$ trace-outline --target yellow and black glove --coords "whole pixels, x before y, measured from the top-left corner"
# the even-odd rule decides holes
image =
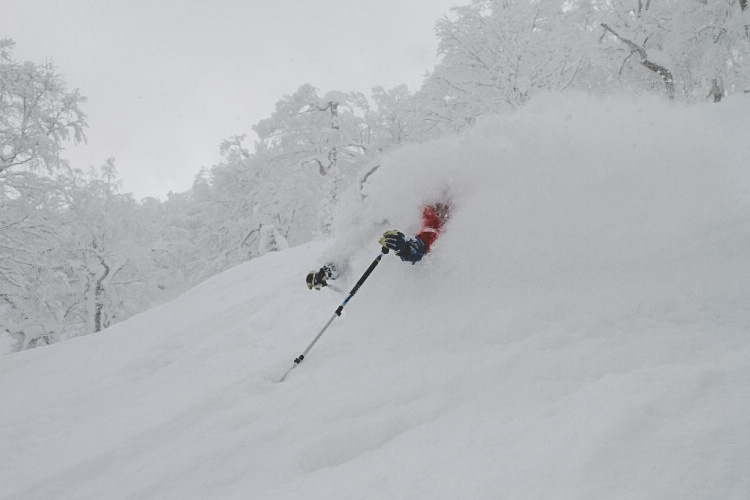
[[[306,283],[309,289],[319,290],[323,287],[327,286],[327,280],[334,278],[335,272],[335,267],[331,264],[327,264],[316,271],[314,270],[309,272],[306,277]]]
[[[393,251],[400,256],[407,247],[407,242],[405,236],[402,232],[395,230],[391,230],[385,232],[378,242],[383,247]]]
[[[424,244],[418,237],[407,239],[404,234],[396,230],[391,230],[384,233],[380,239],[379,244],[386,249],[393,250],[396,255],[401,258],[402,261],[414,263],[420,260],[426,253],[426,249]]]

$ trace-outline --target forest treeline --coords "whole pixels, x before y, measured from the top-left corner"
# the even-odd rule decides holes
[[[383,154],[404,144],[425,142],[464,129],[485,114],[512,113],[540,92],[574,90],[597,94],[651,92],[676,102],[721,101],[728,95],[750,89],[750,8],[747,0],[478,0],[454,8],[435,24],[439,61],[418,89],[373,87],[369,95],[335,89],[319,90],[306,83],[278,101],[273,113],[253,126],[254,141],[241,131],[221,144],[221,161],[197,174],[190,191],[169,194],[165,200],[139,199],[121,192],[114,158],[97,168],[84,169],[65,160],[65,146],[86,140],[85,96],[69,88],[55,65],[14,60],[12,39],[0,40],[0,335],[13,352],[98,331],[147,308],[227,268],[270,251],[330,234],[334,208],[345,191],[368,177]]]

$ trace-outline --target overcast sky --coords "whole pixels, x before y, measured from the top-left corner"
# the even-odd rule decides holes
[[[220,140],[233,135],[251,133],[251,126],[270,115],[277,101],[308,82],[324,93],[330,90],[366,92],[376,85],[390,87],[405,83],[414,91],[437,62],[434,24],[453,5],[466,4],[469,0],[2,0],[0,36],[15,39],[14,58],[39,63],[52,60],[71,88],[77,88],[89,99],[85,106],[89,125],[87,145],[68,149],[65,155],[77,167],[99,166],[109,157],[115,157],[125,192],[131,192],[138,198],[188,190],[199,168],[217,163]]]

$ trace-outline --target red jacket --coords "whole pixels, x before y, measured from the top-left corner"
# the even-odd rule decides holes
[[[432,245],[438,237],[442,229],[447,214],[440,205],[436,206],[428,205],[423,208],[422,215],[422,229],[417,233],[416,237],[424,244],[426,252],[429,252]]]

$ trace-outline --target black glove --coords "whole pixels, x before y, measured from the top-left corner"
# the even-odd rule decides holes
[[[306,283],[308,288],[311,289],[319,290],[323,287],[327,286],[327,280],[333,278],[334,273],[334,269],[331,264],[327,264],[316,271],[314,270],[309,272],[306,277]]]
[[[381,246],[394,251],[399,257],[407,248],[407,242],[404,234],[396,230],[391,230],[384,233],[378,242]]]

